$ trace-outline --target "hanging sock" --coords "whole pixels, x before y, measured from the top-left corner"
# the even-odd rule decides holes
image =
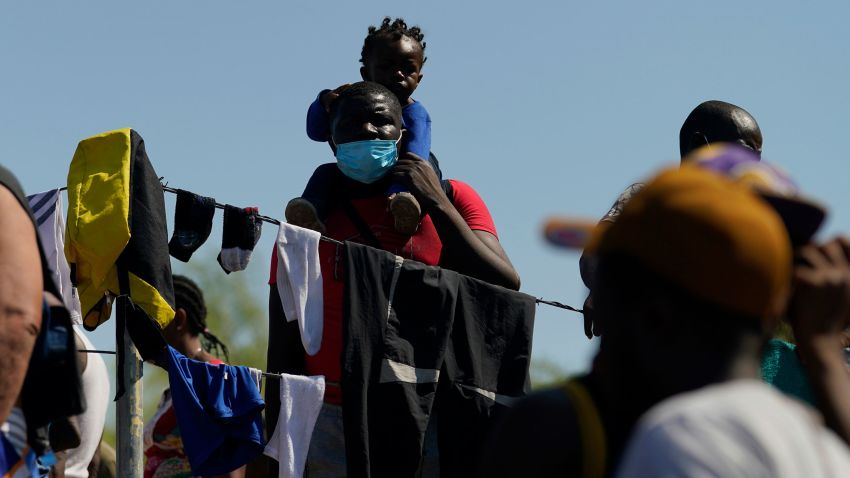
[[[261,237],[262,222],[258,216],[259,212],[257,207],[241,208],[226,204],[224,212],[224,219],[222,249],[217,259],[223,270],[227,273],[244,270],[249,263],[253,249]]]
[[[282,405],[275,430],[264,451],[266,455],[279,461],[279,478],[302,478],[312,435],[323,401],[325,386],[324,376],[306,376],[281,374],[280,383],[280,401]]]
[[[183,262],[188,262],[193,254],[209,237],[215,212],[215,199],[198,195],[184,190],[178,190],[176,203],[173,234],[169,244],[169,251],[171,256]]]

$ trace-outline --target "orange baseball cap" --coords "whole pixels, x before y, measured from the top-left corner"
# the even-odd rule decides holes
[[[781,219],[769,205],[748,188],[709,171],[696,168],[675,168],[661,172],[627,203],[616,222],[603,224],[595,230],[585,250],[594,255],[624,254],[634,258],[646,267],[699,298],[744,315],[760,319],[776,319],[784,305],[791,279],[792,255],[789,237]]]

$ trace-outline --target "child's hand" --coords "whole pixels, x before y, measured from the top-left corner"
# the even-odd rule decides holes
[[[347,83],[340,86],[333,90],[326,92],[322,94],[320,100],[322,105],[326,112],[330,112],[330,108],[334,101],[338,98],[340,93],[352,85]]]

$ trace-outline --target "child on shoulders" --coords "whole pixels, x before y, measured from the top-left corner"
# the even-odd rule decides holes
[[[402,107],[402,116],[404,131],[401,138],[401,152],[409,152],[429,161],[439,177],[441,173],[435,159],[430,155],[431,141],[431,119],[425,107],[411,97],[422,79],[421,69],[426,61],[424,35],[418,26],[410,27],[400,18],[393,20],[386,16],[380,27],[370,26],[362,48],[360,73],[363,80],[376,82],[386,87],[396,95]],[[289,201],[285,213],[287,222],[323,232],[324,226],[323,221],[327,214],[333,192],[333,179],[328,168],[318,168],[311,178],[302,196]],[[421,215],[421,207],[413,195],[403,185],[393,184],[388,191],[389,209],[394,217],[396,230],[403,234],[412,234],[417,230]],[[330,136],[329,113],[332,104],[343,90],[350,85],[346,84],[332,90],[323,90],[309,107],[307,117],[307,135],[315,141],[328,142],[336,154],[336,146]]]

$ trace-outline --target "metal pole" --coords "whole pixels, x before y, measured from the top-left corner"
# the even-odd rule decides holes
[[[143,439],[142,374],[143,363],[133,343],[125,326],[124,335],[124,359],[123,369],[126,382],[131,384],[117,403],[117,468],[118,476],[122,478],[143,478]],[[123,313],[124,307],[120,304],[117,313]],[[128,299],[122,297],[117,300],[123,301]],[[126,323],[126,321],[115,321],[119,323]]]

